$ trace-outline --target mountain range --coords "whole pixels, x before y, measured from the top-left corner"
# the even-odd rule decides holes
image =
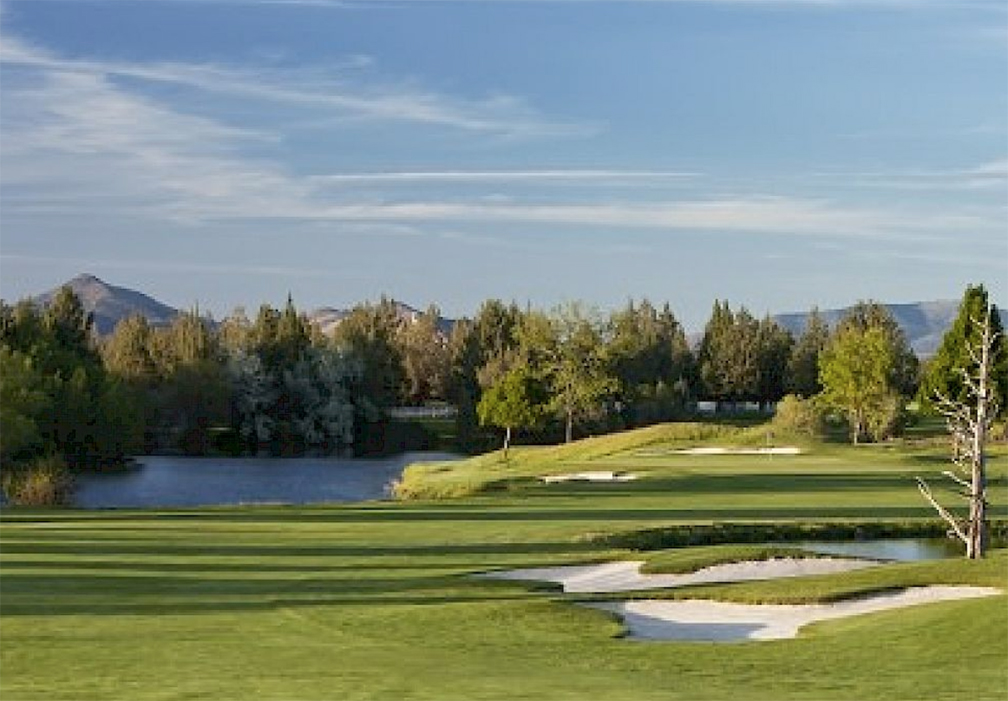
[[[95,329],[101,335],[110,334],[119,321],[135,314],[143,315],[152,326],[167,326],[180,310],[160,302],[147,295],[131,289],[112,285],[90,274],[81,274],[53,289],[32,298],[40,306],[47,305],[62,286],[69,286],[80,299],[85,310],[93,315]],[[306,314],[310,322],[319,326],[324,333],[331,333],[342,320],[350,314],[350,310],[331,307],[321,307]],[[397,315],[402,321],[415,322],[422,312],[405,303],[393,300]],[[439,329],[446,334],[450,333],[454,320],[441,317],[438,322]]]
[[[903,331],[914,352],[920,357],[925,358],[935,354],[945,333],[950,327],[958,314],[960,301],[956,300],[938,300],[934,301],[901,304],[885,304]],[[800,334],[804,329],[808,313],[788,313],[774,316],[775,320],[794,334]],[[830,310],[820,310],[820,314],[826,323],[833,327],[843,318],[849,308]],[[998,307],[1003,326],[1008,320],[1008,310]]]
[[[79,296],[86,311],[94,315],[96,331],[103,335],[111,332],[119,321],[133,314],[142,314],[154,326],[167,325],[179,311],[135,290],[111,285],[92,275],[82,274],[65,283]],[[921,357],[928,357],[936,351],[944,334],[951,325],[958,312],[959,301],[954,300],[938,300],[912,303],[885,305],[903,330],[913,350]],[[351,311],[333,307],[322,307],[309,313],[308,319],[319,326],[323,332],[330,333]],[[804,328],[808,313],[780,313],[771,317],[794,334],[799,334]],[[397,313],[404,321],[414,322],[421,312],[408,304],[395,301]],[[848,309],[819,310],[825,321],[833,327],[844,315]],[[40,304],[45,305],[56,292],[58,287],[33,298]],[[452,319],[440,318],[439,327],[445,334],[449,333],[454,323]],[[1008,326],[1008,314],[1003,308],[1000,313],[1003,325]]]

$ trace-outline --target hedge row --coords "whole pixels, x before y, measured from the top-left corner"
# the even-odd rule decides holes
[[[941,520],[906,521],[834,522],[820,523],[734,523],[688,524],[648,529],[597,536],[593,541],[612,547],[644,551],[703,545],[806,541],[867,540],[899,538],[945,538],[949,527]],[[1008,545],[1008,520],[998,519],[990,522],[991,544],[998,547]]]

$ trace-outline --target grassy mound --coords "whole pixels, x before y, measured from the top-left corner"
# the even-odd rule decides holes
[[[714,443],[730,447],[762,446],[766,441],[766,428],[761,426],[741,428],[725,424],[692,422],[662,424],[596,437],[592,437],[554,446],[518,446],[511,449],[506,460],[501,450],[455,462],[417,464],[408,467],[394,492],[398,499],[433,499],[465,496],[508,488],[510,483],[534,480],[542,476],[566,473],[586,464],[594,465],[609,458],[640,453],[639,458],[653,457],[680,448]]]

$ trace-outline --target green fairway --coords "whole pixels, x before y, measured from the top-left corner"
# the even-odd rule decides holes
[[[909,477],[944,469],[940,448],[812,446],[801,456],[685,456],[668,452],[680,444],[658,428],[559,448],[525,449],[506,465],[493,456],[413,470],[406,480],[421,491],[425,475],[439,475],[436,488],[464,482],[473,495],[460,499],[320,507],[244,507],[179,511],[8,511],[3,514],[0,550],[0,694],[1,698],[287,698],[571,699],[748,698],[1002,699],[1008,697],[1008,596],[936,604],[816,624],[793,640],[737,643],[643,643],[621,639],[622,624],[604,612],[578,607],[549,585],[481,580],[468,575],[493,569],[630,557],[650,560],[649,569],[670,571],[779,552],[755,546],[721,546],[648,553],[618,551],[589,536],[678,523],[719,521],[804,521],[932,518]],[[750,601],[822,601],[874,591],[931,583],[1008,587],[1008,550],[996,550],[982,563],[957,560],[890,564],[840,575],[700,587],[658,594]],[[640,479],[629,483],[544,485],[534,478],[542,471],[578,471],[587,467],[638,472]],[[1003,450],[990,462],[994,513],[1006,514],[1006,458]]]

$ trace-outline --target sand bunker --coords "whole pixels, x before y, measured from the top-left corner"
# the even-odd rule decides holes
[[[800,448],[792,446],[783,446],[779,447],[747,448],[702,447],[677,450],[673,453],[684,455],[797,455],[802,453]]]
[[[659,588],[680,587],[701,584],[759,580],[835,573],[878,565],[878,561],[846,558],[778,558],[760,561],[746,561],[709,567],[687,574],[644,574],[639,571],[642,561],[621,561],[601,564],[519,569],[484,573],[480,576],[495,579],[527,581],[547,581],[561,584],[565,593],[595,593],[635,591]]]
[[[572,473],[553,475],[547,475],[540,478],[546,484],[574,481],[603,482],[622,482],[636,480],[637,476],[633,474],[608,471],[588,471],[586,472]]]
[[[585,606],[612,612],[620,616],[626,624],[631,638],[646,640],[710,641],[767,640],[794,638],[802,627],[810,623],[947,600],[975,598],[1000,594],[1000,590],[994,588],[963,586],[928,586],[827,604],[791,605],[752,605],[704,600],[685,600],[681,601],[649,600],[592,603]]]

